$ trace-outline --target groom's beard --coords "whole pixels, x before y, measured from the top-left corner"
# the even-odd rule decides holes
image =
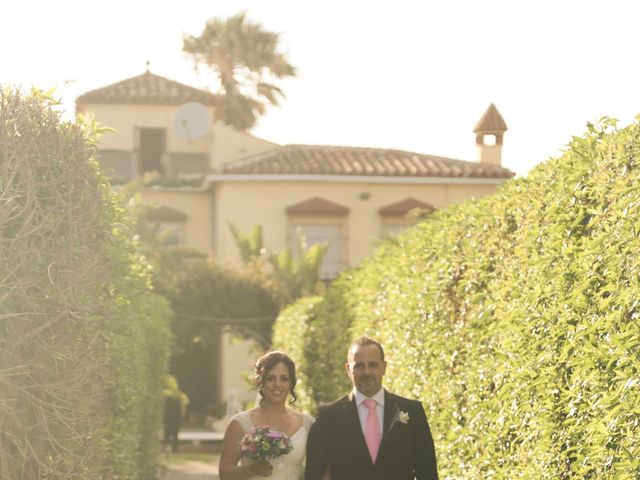
[[[378,392],[381,387],[382,386],[378,384],[376,376],[370,375],[362,376],[357,383],[358,390],[364,395],[369,397],[374,395]]]

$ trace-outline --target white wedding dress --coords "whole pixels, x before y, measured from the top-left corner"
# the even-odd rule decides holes
[[[283,480],[301,480],[303,472],[303,464],[305,456],[308,431],[314,421],[312,417],[305,413],[303,416],[303,424],[290,438],[293,448],[289,453],[281,457],[274,467],[272,475],[267,477],[252,476],[250,480],[256,479]],[[245,411],[235,415],[230,419],[237,421],[242,427],[245,432],[253,427],[249,413]],[[243,459],[240,464],[244,464]]]

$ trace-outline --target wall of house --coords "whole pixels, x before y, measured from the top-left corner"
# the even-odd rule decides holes
[[[200,191],[172,189],[173,190],[148,188],[142,190],[141,194],[143,202],[148,205],[169,206],[184,213],[187,217],[183,224],[183,235],[184,243],[206,252],[212,252],[213,223],[210,191]]]
[[[91,112],[102,125],[113,128],[117,132],[108,132],[104,134],[100,144],[101,149],[108,149],[130,151],[135,148],[135,140],[134,135],[135,127],[154,128],[165,128],[167,132],[167,151],[198,153],[208,153],[211,136],[211,132],[196,140],[189,141],[176,136],[174,127],[175,113],[179,106],[143,105],[123,105],[90,104],[82,106],[82,111]]]
[[[279,145],[253,136],[249,134],[238,131],[219,122],[215,122],[212,128],[212,140],[209,154],[210,164],[213,169],[217,169],[226,163],[238,160],[242,158],[251,156],[266,152],[278,147]]]
[[[256,391],[252,389],[249,379],[253,379],[254,366],[257,359],[260,355],[259,348],[255,342],[234,338],[230,333],[224,333],[222,339],[221,346],[224,360],[222,364],[221,387],[221,400],[228,402],[227,408],[233,410],[243,409],[247,403],[255,401],[256,397]]]
[[[207,133],[199,139],[189,141],[176,136],[174,127],[176,111],[180,106],[138,105],[127,105],[90,104],[82,106],[82,112],[92,112],[102,125],[113,128],[116,132],[106,132],[100,143],[100,150],[107,150],[132,151],[136,147],[135,127],[154,128],[164,128],[167,132],[167,152],[199,153],[208,155],[210,167],[216,169],[225,163],[268,151],[278,147],[276,144],[233,129],[219,122],[214,122]],[[207,107],[213,119],[213,108]]]
[[[233,264],[239,261],[237,249],[230,234],[227,222],[231,221],[246,232],[258,224],[263,225],[263,233],[266,246],[273,251],[279,251],[288,246],[288,218],[285,208],[314,197],[320,197],[347,207],[351,210],[345,219],[348,244],[345,254],[348,265],[356,265],[374,249],[382,235],[382,219],[378,209],[411,197],[430,204],[439,209],[472,197],[479,198],[495,192],[497,185],[432,185],[296,182],[281,182],[228,182],[217,186],[216,201],[216,259]]]

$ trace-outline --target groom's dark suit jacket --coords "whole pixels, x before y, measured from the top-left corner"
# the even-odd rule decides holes
[[[332,480],[434,480],[438,479],[434,445],[424,410],[420,402],[395,395],[385,391],[383,438],[375,465],[371,460],[365,441],[357,410],[355,397],[352,393],[328,405],[321,407],[318,416],[309,433],[307,445],[307,461],[305,480],[320,480],[329,465]],[[393,421],[399,412],[406,412],[409,417],[408,422]]]

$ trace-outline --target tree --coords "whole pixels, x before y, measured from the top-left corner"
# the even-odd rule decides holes
[[[280,34],[267,31],[258,23],[247,20],[245,12],[241,12],[227,19],[214,18],[208,21],[199,36],[185,35],[183,39],[183,51],[193,57],[196,67],[204,66],[215,74],[219,82],[219,103],[216,108],[216,114],[219,119],[239,130],[245,131],[251,128],[265,111],[268,105],[276,106],[285,95],[276,83],[277,79],[295,76],[296,70],[288,61],[285,54],[278,51],[280,40]]]
[[[157,433],[161,426],[162,404],[161,394],[169,351],[169,306],[150,290],[147,265],[132,241],[131,224],[110,192],[106,178],[98,172],[95,153],[102,128],[91,121],[62,121],[52,92],[31,91],[29,96],[17,89],[0,87],[0,368],[0,479],[96,479],[110,478],[147,480],[156,477],[159,448]]]
[[[286,248],[279,253],[269,253],[264,245],[262,225],[256,225],[248,234],[244,234],[238,227],[229,222],[229,227],[242,259],[244,267],[244,271],[258,277],[263,285],[277,292],[282,307],[292,303],[302,296],[318,294],[320,289],[319,272],[328,248],[328,242],[308,245],[304,234],[300,233],[296,240],[295,251],[290,248]]]
[[[225,331],[256,341],[262,349],[268,349],[271,343],[271,326],[278,314],[280,302],[276,298],[281,295],[249,271],[225,268],[208,257],[207,253],[185,245],[172,245],[167,243],[167,235],[148,217],[156,207],[142,203],[140,191],[146,180],[140,179],[126,184],[119,190],[120,200],[126,209],[133,226],[139,249],[151,265],[152,281],[155,292],[167,299],[173,312],[173,321],[171,325],[173,340],[170,365],[172,374],[176,377],[182,390],[190,397],[189,414],[204,414],[218,404],[220,371],[219,366],[221,334]],[[252,242],[261,245],[261,233],[254,233]],[[255,247],[247,245],[248,252],[252,252]]]
[[[261,225],[256,225],[249,234],[245,235],[237,226],[232,223],[229,223],[229,227],[244,264],[248,264],[252,258],[261,256],[266,251],[263,242],[263,230]]]
[[[220,266],[211,260],[186,262],[177,273],[164,262],[159,269],[170,271],[157,274],[172,281],[161,284],[156,282],[157,292],[169,299],[175,318],[172,327],[174,338],[174,349],[171,364],[172,372],[178,379],[181,387],[191,398],[190,411],[203,413],[210,406],[215,405],[219,399],[218,385],[221,372],[217,366],[220,358],[220,336],[226,329],[237,335],[255,340],[263,350],[271,345],[271,327],[278,314],[279,308],[271,292],[256,279],[249,278],[238,271]],[[177,251],[174,246],[170,251]]]

